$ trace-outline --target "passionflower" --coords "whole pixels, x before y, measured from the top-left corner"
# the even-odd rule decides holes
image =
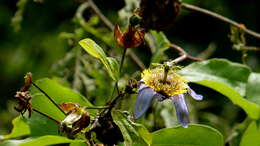
[[[147,69],[142,72],[141,76],[142,78],[140,82],[141,82],[138,88],[138,94],[136,102],[134,109],[134,118],[137,119],[139,118],[146,112],[150,105],[153,99],[155,98],[160,102],[166,99],[171,99],[175,107],[177,118],[179,122],[184,128],[188,128],[189,119],[189,115],[187,106],[185,101],[185,97],[187,94],[194,98],[196,100],[202,100],[203,96],[197,94],[188,86],[187,81],[174,70],[168,70],[166,74],[164,68],[156,68],[154,69]]]

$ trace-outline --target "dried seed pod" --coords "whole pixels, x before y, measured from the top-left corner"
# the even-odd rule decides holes
[[[116,25],[114,31],[114,36],[116,41],[119,46],[127,48],[135,48],[142,44],[144,39],[145,32],[142,30],[140,30],[135,27],[131,25],[130,24],[124,33],[122,33],[118,25]]]
[[[71,112],[77,108],[81,107],[79,106],[81,105],[70,102],[65,102],[67,103],[62,103],[60,106],[61,109],[67,114]]]
[[[18,99],[18,106],[16,107],[14,107],[14,109],[22,114],[23,115],[28,109],[29,115],[29,117],[31,117],[32,109],[32,105],[30,101],[32,97],[30,93],[27,91],[23,92],[19,91],[17,91],[15,97],[16,98]]]
[[[66,110],[68,114],[64,120],[60,123],[59,131],[67,133],[68,137],[74,138],[73,137],[73,136],[89,125],[90,121],[90,117],[88,113],[82,108],[77,104],[71,103],[63,103],[61,107],[65,109]]]
[[[177,16],[179,15],[181,6],[180,7],[181,3],[180,4],[179,0],[141,0],[139,12],[139,16],[143,18],[142,19],[140,25],[143,29],[144,28],[148,30],[151,29],[159,31],[169,27],[173,24]]]
[[[32,97],[30,93],[28,91],[32,84],[32,75],[31,73],[27,73],[25,77],[23,78],[25,78],[24,83],[24,85],[20,90],[16,92],[15,98],[18,99],[18,106],[16,107],[14,107],[14,109],[22,114],[23,115],[28,109],[29,115],[29,117],[31,117],[32,109],[32,105],[30,101]]]
[[[32,83],[32,72],[31,74],[30,72],[26,74],[24,78],[25,78],[24,82],[24,86],[19,90],[22,92],[26,91],[31,87]]]

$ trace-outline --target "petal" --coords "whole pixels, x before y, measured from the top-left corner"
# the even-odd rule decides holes
[[[166,98],[166,97],[158,93],[157,92],[154,96],[154,98],[155,98],[160,102],[164,101]]]
[[[194,89],[193,91],[189,86],[188,89],[188,94],[193,98],[196,100],[202,100],[203,98],[203,96],[195,93]]]
[[[136,102],[134,109],[134,119],[138,119],[139,118],[146,112],[150,105],[153,98],[156,93],[154,90],[148,87],[143,87],[143,89],[141,84],[140,86]],[[141,91],[140,89],[141,87]]]
[[[181,125],[185,128],[189,127],[188,126],[189,120],[189,115],[187,106],[185,102],[184,96],[183,94],[179,94],[179,95],[172,96],[171,98],[174,104],[176,112],[177,118]]]

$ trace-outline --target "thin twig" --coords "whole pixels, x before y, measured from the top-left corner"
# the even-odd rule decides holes
[[[51,120],[52,120],[58,124],[60,123],[60,121],[53,118],[47,115],[46,114],[39,111],[35,109],[32,110],[46,117]]]
[[[89,4],[89,5],[95,13],[99,16],[102,21],[109,29],[113,30],[114,28],[113,24],[107,19],[95,4],[92,0],[87,0]]]
[[[34,83],[32,83],[34,87],[35,87],[47,97],[59,110],[65,115],[66,115],[66,114],[54,100],[44,91],[37,85]]]
[[[246,28],[243,24],[239,24],[239,23],[228,18],[216,13],[199,7],[192,5],[184,3],[183,3],[180,5],[184,8],[195,11],[203,13],[210,16],[218,19],[235,26],[239,28],[243,28],[242,29],[244,32],[257,38],[260,39],[260,34],[256,32]]]
[[[244,49],[242,50],[249,51],[260,51],[260,48],[253,46],[244,46],[240,48]]]
[[[119,73],[121,77],[122,67],[123,69],[123,64],[125,59],[127,48],[124,48],[121,59],[120,64]]]
[[[217,47],[215,43],[213,42],[211,42],[205,50],[198,55],[199,58],[206,59],[210,57],[211,55],[212,57],[212,54],[216,51],[216,47]]]
[[[179,46],[175,44],[171,43],[170,46],[170,48],[172,48],[178,51],[181,56],[171,61],[165,63],[169,66],[171,66],[188,58],[189,59],[195,60],[197,61],[201,61],[204,59],[195,57],[188,55],[188,54],[184,49]]]

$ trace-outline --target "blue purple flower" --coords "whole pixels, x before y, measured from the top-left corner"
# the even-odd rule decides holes
[[[137,119],[139,118],[146,112],[150,105],[153,99],[156,99],[161,102],[165,100],[166,99],[171,99],[175,107],[177,118],[179,122],[184,128],[188,128],[189,119],[189,115],[188,108],[185,101],[185,95],[189,95],[196,100],[202,100],[204,96],[196,94],[189,86],[188,87],[187,81],[174,70],[169,70],[165,79],[165,73],[163,68],[157,68],[153,69],[148,69],[143,71],[142,76],[141,82],[138,89],[138,94],[136,102],[134,109],[134,118]]]

